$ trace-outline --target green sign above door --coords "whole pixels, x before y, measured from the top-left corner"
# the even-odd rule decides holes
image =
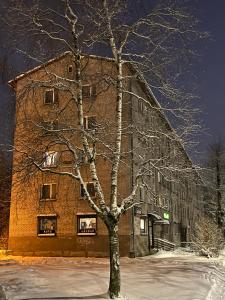
[[[170,214],[168,212],[164,212],[163,214],[163,218],[166,220],[169,220],[170,218]]]

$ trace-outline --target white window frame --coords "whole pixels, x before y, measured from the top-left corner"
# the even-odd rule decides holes
[[[59,153],[56,151],[46,151],[44,155],[44,159],[43,166],[45,168],[52,167],[56,167],[58,164],[59,157]]]

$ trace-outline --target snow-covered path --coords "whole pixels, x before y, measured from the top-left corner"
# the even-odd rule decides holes
[[[105,299],[105,293],[107,289],[108,281],[108,259],[102,259],[41,258],[40,258],[22,258],[15,260],[0,260],[0,285],[3,286],[7,299],[11,300],[34,299]],[[220,300],[225,300],[225,278],[224,268],[221,262],[209,260],[198,260],[191,257],[171,257],[163,258],[159,257],[155,258],[150,257],[133,259],[123,258],[121,263],[122,275],[122,293],[127,296],[129,300]]]

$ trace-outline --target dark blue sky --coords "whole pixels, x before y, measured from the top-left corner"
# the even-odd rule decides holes
[[[200,66],[197,68],[199,84],[199,92],[201,103],[203,107],[203,118],[211,136],[203,138],[206,140],[212,140],[216,135],[221,135],[221,137],[225,137],[224,127],[225,121],[224,115],[225,111],[225,0],[213,0],[215,1],[207,0],[200,0],[198,4],[198,10],[199,18],[202,22],[202,28],[210,32],[211,38],[204,47],[199,50],[202,57]]]

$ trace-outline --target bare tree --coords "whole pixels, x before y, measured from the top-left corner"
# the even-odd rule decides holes
[[[215,218],[219,228],[222,228],[224,224],[224,201],[223,197],[224,183],[225,177],[224,179],[225,163],[225,146],[221,138],[218,138],[210,144],[208,148],[207,166],[208,168],[207,174],[208,188],[208,196],[206,200],[206,211],[214,218]]]
[[[156,5],[149,14],[137,19],[129,15],[127,3],[123,1],[76,1],[62,0],[56,8],[51,7],[47,8],[44,2],[38,1],[28,6],[25,1],[19,1],[9,11],[7,22],[16,27],[19,36],[25,33],[28,38],[35,37],[40,44],[40,38],[51,40],[59,49],[66,49],[75,67],[74,77],[66,77],[55,71],[48,63],[41,66],[45,74],[44,79],[28,77],[24,86],[17,88],[17,131],[21,134],[15,138],[15,151],[14,170],[18,180],[28,180],[39,171],[60,176],[68,176],[82,185],[84,196],[89,205],[103,221],[108,229],[110,249],[110,271],[109,294],[111,299],[120,298],[120,269],[118,229],[121,216],[140,201],[135,197],[140,188],[144,185],[151,189],[149,180],[156,170],[171,182],[190,178],[194,168],[190,162],[179,160],[179,152],[192,143],[192,137],[199,128],[194,122],[193,116],[199,111],[189,105],[195,96],[172,84],[179,82],[183,64],[191,52],[187,50],[195,40],[205,36],[196,30],[196,19],[172,0],[168,6]],[[85,120],[84,95],[83,87],[86,82],[94,83],[99,86],[98,93],[103,93],[110,89],[114,91],[111,100],[111,108],[112,114],[110,119],[104,118],[98,123],[93,125],[92,130],[88,128]],[[54,117],[50,122],[41,114],[36,101],[39,89],[50,88],[66,94],[64,106],[58,108]],[[59,168],[53,169],[46,164],[46,154],[51,149],[60,149],[70,152],[73,158],[73,169],[65,172]],[[137,103],[149,116],[153,114],[153,123],[145,127],[142,122],[133,123],[132,118],[124,116],[128,98]],[[129,159],[135,160],[132,189],[124,198],[120,195],[118,179],[123,166],[129,167]],[[99,46],[102,50],[112,58],[108,59],[112,68],[106,67],[94,74],[87,74],[89,60],[97,58],[82,52],[99,54]],[[105,157],[111,174],[110,194],[104,194],[98,172],[98,157]],[[93,199],[90,194],[81,171],[80,154],[86,157],[97,198]],[[164,129],[158,128],[154,121],[154,115],[165,120],[165,115],[169,117],[176,130],[172,130],[167,120]],[[38,62],[44,62],[34,51],[29,52],[24,41],[24,47],[19,51]],[[135,136],[140,140],[136,147],[131,148],[127,146],[128,137]],[[134,82],[138,82],[146,89],[144,94],[129,88]],[[159,106],[151,90],[155,90],[162,100],[163,105]],[[162,154],[159,149],[163,142],[167,150]],[[174,71],[177,61],[179,71]],[[180,150],[175,152],[171,144]],[[57,127],[54,122],[60,120]],[[66,110],[70,115],[63,115]]]

